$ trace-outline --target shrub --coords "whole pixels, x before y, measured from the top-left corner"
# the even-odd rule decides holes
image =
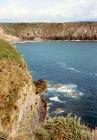
[[[89,140],[91,139],[91,135],[90,132],[87,127],[86,127],[80,123],[80,119],[79,119],[76,117],[71,117],[71,115],[66,116],[68,117],[57,117],[48,119],[44,124],[43,129],[42,127],[38,128],[36,134],[35,132],[36,138],[36,139],[41,140]]]

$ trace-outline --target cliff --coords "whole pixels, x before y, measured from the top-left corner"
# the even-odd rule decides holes
[[[24,61],[21,56],[15,48],[14,46],[10,45],[7,41],[1,40],[0,41],[0,140],[96,140],[97,138],[97,130],[96,130],[91,133],[91,132],[88,127],[87,127],[82,124],[81,123],[79,118],[70,116],[64,117],[46,118],[47,107],[47,103],[44,97],[41,93],[45,91],[47,87],[47,82],[41,79],[37,81],[33,81],[31,76],[28,71],[27,67]]]
[[[3,27],[0,26],[0,39],[2,39],[6,40],[10,42],[16,41],[20,41],[20,38],[14,35],[9,34],[5,33]]]
[[[13,23],[7,24],[0,24],[1,28],[3,29],[5,34],[7,34],[15,36],[21,39],[28,40],[60,40],[97,40],[97,23],[95,22],[80,22],[76,23],[32,23],[23,23],[11,24]]]
[[[15,48],[13,47],[7,42],[3,40],[0,40],[0,140],[4,138],[3,135],[6,134],[7,139],[12,140],[18,135],[21,135],[22,133],[23,132],[28,133],[28,132],[33,134],[33,133],[39,124],[43,123],[44,120],[46,115],[46,102],[44,98],[40,95],[36,95],[36,91],[37,87],[33,82],[32,78],[29,73],[26,65],[22,58]],[[45,85],[46,83],[42,80],[41,79],[40,83],[44,82],[44,86],[47,86]],[[45,90],[45,87],[43,87],[42,91]],[[40,84],[40,88],[41,90],[41,86]]]

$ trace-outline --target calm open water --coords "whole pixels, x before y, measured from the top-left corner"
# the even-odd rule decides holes
[[[52,116],[59,115],[65,115],[68,113],[72,112],[72,114],[77,115],[82,118],[82,121],[88,125],[92,127],[93,127],[97,126],[97,42],[89,41],[78,41],[80,42],[72,41],[45,41],[43,42],[17,43],[16,46],[23,56],[28,65],[30,73],[31,73],[34,80],[40,79],[44,79],[48,81],[48,88],[46,94],[45,92],[45,96],[48,102],[48,108],[49,106],[48,114]]]

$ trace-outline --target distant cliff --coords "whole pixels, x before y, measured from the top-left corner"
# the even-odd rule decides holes
[[[3,39],[8,41],[11,42],[16,41],[14,42],[18,41],[18,43],[21,39],[18,37],[17,36],[6,33],[5,32],[3,27],[1,25],[0,27],[0,39]]]
[[[39,39],[46,40],[97,40],[97,23],[95,22],[79,22],[77,23],[24,23],[12,24],[14,23],[6,24],[0,24],[0,27],[2,27],[4,31],[4,33],[15,36],[21,39],[28,40],[41,40]]]

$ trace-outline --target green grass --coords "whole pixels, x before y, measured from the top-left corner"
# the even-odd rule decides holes
[[[23,62],[21,56],[14,46],[13,46],[8,42],[4,40],[0,39],[0,60],[5,58],[8,59],[12,59],[10,60],[17,62],[15,63],[22,64]]]

